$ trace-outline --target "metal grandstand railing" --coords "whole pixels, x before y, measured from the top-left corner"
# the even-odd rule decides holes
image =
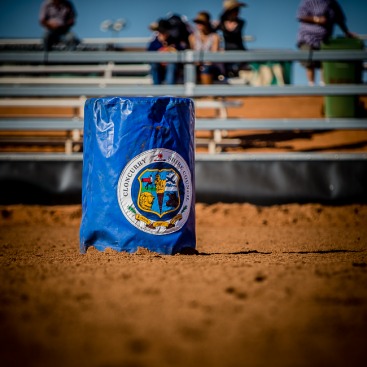
[[[105,48],[111,45],[116,45],[128,47],[135,46],[139,46],[145,48],[146,46],[153,37],[99,37],[97,38],[84,38],[80,40],[80,47],[91,46],[98,46],[101,48]],[[9,48],[42,47],[43,40],[39,38],[0,38],[0,48]],[[253,42],[255,39],[255,37],[250,35],[246,35],[242,38],[246,42]]]
[[[296,86],[287,86],[287,88],[248,88],[244,85],[212,85],[208,86],[196,85],[196,65],[201,62],[214,62],[218,63],[239,62],[265,62],[269,61],[286,62],[313,60],[362,62],[367,59],[367,50],[331,51],[318,51],[311,54],[307,51],[281,50],[231,51],[213,53],[187,50],[173,53],[143,52],[124,52],[108,51],[104,52],[94,51],[52,52],[48,53],[45,62],[45,53],[40,51],[10,51],[0,52],[1,72],[3,76],[0,80],[1,85],[6,85],[6,89],[13,96],[15,92],[9,87],[16,84],[23,86],[30,84],[46,84],[52,88],[53,84],[76,84],[75,95],[83,84],[89,84],[89,89],[94,85],[104,87],[111,85],[129,84],[128,91],[131,95],[142,94],[142,88],[150,87],[145,94],[160,95],[165,94],[194,96],[274,95],[296,95],[305,94],[310,95],[361,94],[366,93],[364,85],[353,86],[349,85],[345,88],[334,86],[320,89],[316,88],[309,89]],[[118,79],[111,77],[112,72],[125,69],[124,73],[148,73],[148,64],[155,62],[168,62],[184,64],[184,71],[183,84],[172,86],[148,86],[147,79],[133,79],[129,81],[127,77]],[[7,75],[16,72],[21,72],[23,66],[23,73],[30,73],[31,64],[34,72],[49,71],[61,70],[64,65],[65,74],[72,73],[71,67],[77,72],[82,73],[82,68],[93,68],[104,73],[104,78],[75,79],[55,78],[35,78],[31,81],[25,77],[11,77]],[[26,89],[20,89],[16,86],[18,93],[31,93]],[[64,88],[61,93],[73,93]],[[11,68],[15,68],[14,64],[16,64],[17,71],[11,71]],[[115,93],[112,88],[110,91],[104,90],[104,92]],[[34,95],[41,92],[36,89]],[[8,74],[4,74],[8,69]]]
[[[166,53],[142,51],[106,51],[102,52],[98,51],[56,51],[48,52],[47,64],[88,64],[103,63],[107,64],[112,62],[117,63],[126,64],[137,63],[135,64],[158,62],[170,62],[183,63],[187,65],[191,65],[200,62],[228,62],[295,61],[319,60],[320,61],[361,61],[366,60],[366,50],[336,50],[314,51],[310,54],[308,51],[300,50],[284,50],[259,50],[237,51],[202,52],[190,50],[176,52]],[[44,51],[10,51],[0,51],[0,63],[27,64],[45,64]]]
[[[367,50],[345,51],[320,51],[314,52],[310,55],[307,51],[277,50],[237,51],[210,53],[202,53],[189,50],[175,53],[131,52],[102,52],[86,51],[64,52],[60,51],[50,52],[47,56],[47,65],[80,65],[90,65],[94,64],[115,65],[133,64],[140,65],[155,62],[172,62],[184,64],[184,75],[183,84],[169,86],[109,84],[97,80],[86,85],[79,83],[72,85],[56,85],[53,80],[43,80],[38,84],[27,84],[21,80],[4,79],[0,86],[0,97],[4,98],[47,97],[91,97],[121,95],[137,96],[142,95],[150,95],[154,96],[163,95],[184,96],[194,98],[202,97],[265,96],[325,96],[356,95],[367,96],[367,84],[353,84],[319,86],[313,87],[288,85],[255,87],[244,85],[229,85],[225,84],[203,85],[196,85],[196,64],[202,62],[246,62],[287,61],[291,62],[309,60],[311,56],[315,60],[362,62],[367,60]],[[291,130],[300,129],[367,129],[367,118],[323,119],[197,119],[196,130],[247,129]],[[72,129],[77,125],[81,128],[82,122],[72,120],[32,119],[28,118],[14,119],[2,118],[0,122],[0,130],[15,129],[49,129],[62,127]],[[0,63],[7,65],[15,64],[20,65],[36,64],[40,65],[45,64],[44,52],[7,51],[0,53]],[[336,158],[335,153],[323,157],[331,159]],[[365,153],[356,156],[366,160]],[[10,155],[3,155],[2,159],[10,159]],[[302,154],[297,154],[298,159],[303,159]],[[278,159],[276,155],[268,155],[274,159]],[[229,159],[233,155],[222,155]],[[311,154],[307,152],[307,159],[310,159]],[[346,155],[339,155],[340,160]],[[246,156],[241,154],[242,160]]]

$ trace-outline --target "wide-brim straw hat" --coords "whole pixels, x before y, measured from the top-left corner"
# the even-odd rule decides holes
[[[211,27],[211,21],[210,14],[206,12],[199,12],[195,18],[193,20],[194,23],[197,23],[205,25],[209,27]]]
[[[223,3],[223,13],[226,13],[234,9],[242,7],[247,7],[247,4],[243,2],[240,2],[236,0],[224,0]]]
[[[152,22],[151,24],[150,22],[149,29],[153,31],[157,31],[158,29],[158,22]]]

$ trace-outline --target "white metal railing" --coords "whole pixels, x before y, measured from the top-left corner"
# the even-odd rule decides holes
[[[45,98],[38,99],[32,98],[0,98],[0,107],[74,107],[76,112],[74,118],[41,118],[26,117],[20,118],[0,118],[0,131],[65,131],[69,132],[68,137],[65,141],[65,152],[69,154],[73,153],[73,144],[81,145],[81,134],[83,129],[83,125],[85,97],[83,96],[74,99],[66,98],[57,98],[59,99]],[[195,100],[195,109],[207,108],[215,110],[218,121],[227,119],[227,107],[242,107],[242,101],[208,100]],[[197,145],[207,145],[210,153],[215,153],[219,147],[225,144],[239,144],[237,140],[233,139],[223,139],[221,130],[215,129],[212,138],[200,139],[196,140]],[[5,139],[3,141],[14,142],[14,139]],[[39,142],[39,138],[34,140]]]
[[[95,85],[99,86],[112,85],[152,85],[152,79],[150,75],[140,77],[129,76],[119,77],[104,77],[106,76],[98,77],[76,77],[78,76],[70,77],[17,77],[0,77],[0,85],[5,85],[9,84],[14,85],[18,84],[23,85],[77,85],[75,86],[84,85]]]
[[[185,88],[183,95],[178,85],[176,89],[171,86],[161,86],[161,91],[156,93],[160,94],[166,91],[162,88],[168,88],[167,91],[174,94],[191,96],[216,93],[224,95],[237,95],[252,92],[242,85],[230,85],[196,86],[196,64],[203,62],[226,63],[231,62],[266,62],[270,61],[284,63],[298,61],[314,60],[356,62],[362,62],[367,59],[367,50],[342,50],[314,51],[311,55],[308,51],[292,50],[266,50],[246,51],[200,52],[187,50],[173,53],[147,52],[85,51],[58,51],[46,53],[37,51],[25,52],[16,52],[12,51],[0,52],[0,63],[5,71],[11,67],[17,67],[20,72],[20,66],[27,66],[27,72],[33,67],[28,64],[37,64],[36,67],[50,68],[55,67],[54,71],[62,72],[61,64],[65,64],[65,73],[73,71],[77,72],[81,63],[86,71],[88,66],[97,69],[104,69],[104,80],[89,78],[75,80],[64,78],[53,79],[49,77],[45,79],[24,77],[0,77],[0,83],[8,85],[17,84],[82,84],[108,86],[108,84],[129,84],[133,86],[129,91],[134,94],[134,86],[139,87],[139,84],[147,85],[152,83],[149,76],[133,79],[113,77],[112,73],[119,70],[125,74],[130,67],[129,73],[141,73],[142,66],[146,71],[149,63],[164,62],[180,63],[184,64],[184,72],[183,81]],[[353,91],[354,86],[349,85],[350,89],[349,94],[355,94],[365,93],[364,86],[359,86]],[[295,88],[279,90],[278,94],[291,92],[297,94],[299,90]],[[314,88],[305,93],[309,94],[323,93]],[[265,93],[259,89],[253,89],[253,93]],[[324,89],[325,94],[331,92]],[[95,66],[101,63],[105,66]],[[123,66],[128,67],[123,72]],[[136,93],[142,93],[139,88]],[[135,71],[132,64],[136,65]],[[272,89],[272,93],[276,90]]]
[[[166,53],[146,51],[52,51],[47,53],[47,63],[52,64],[56,63],[61,64],[81,64],[106,63],[110,62],[131,64],[132,63],[173,62],[189,64],[201,62],[256,62],[279,61],[306,61],[312,58],[313,60],[336,61],[359,61],[366,60],[367,50],[323,50],[310,52],[303,50],[275,49],[273,50],[264,50],[230,51],[208,52],[202,52],[190,50]],[[0,63],[15,63],[20,64],[39,63],[41,64],[45,62],[45,52],[41,51],[2,51],[0,54]]]
[[[110,44],[123,45],[139,45],[146,46],[153,37],[97,37],[93,38],[81,38],[81,44],[90,45],[106,45]],[[16,46],[29,45],[31,46],[42,45],[43,40],[39,38],[0,38],[0,46]],[[253,42],[255,39],[255,37],[250,35],[245,35],[242,39],[246,42]]]
[[[71,107],[77,110],[75,117],[84,118],[84,105],[87,98],[83,95],[78,98],[4,98],[0,98],[0,107]],[[223,100],[195,100],[195,108],[198,109],[208,108],[216,110],[216,116],[222,119],[227,119],[227,107],[242,107],[242,101],[234,100],[227,101]],[[0,129],[10,129],[14,126],[17,130],[16,120],[13,120],[8,126],[4,120],[0,120]],[[17,127],[24,130],[27,126],[26,120],[24,126],[19,126]],[[31,125],[32,129],[36,129],[36,125]],[[59,126],[63,126],[60,123]]]
[[[332,130],[336,129],[341,130],[367,130],[367,119],[343,118],[333,118],[327,119],[317,118],[303,119],[270,118],[262,119],[258,118],[254,119],[241,118],[235,119],[211,118],[197,118],[195,129],[198,131],[204,131],[216,129],[237,130]],[[34,131],[47,130],[51,131],[56,130],[66,130],[83,129],[83,119],[79,118],[60,118],[38,117],[16,117],[12,118],[0,118],[0,131]]]
[[[133,75],[140,74],[145,75],[149,73],[151,67],[147,64],[116,64],[112,62],[109,62],[104,64],[86,65],[39,65],[0,65],[0,74],[38,74],[47,73],[51,74],[58,73],[62,73],[66,74],[69,73],[82,74],[95,73],[102,74],[106,77],[111,77],[113,73],[123,73],[124,75],[135,74]]]
[[[160,86],[152,85],[106,85],[97,83],[86,85],[21,85],[12,83],[5,85],[0,83],[0,97],[73,97],[86,96],[90,97],[109,96],[121,96],[125,95],[134,96],[148,95],[155,96],[167,95],[176,96],[184,96],[193,98],[200,97],[228,97],[235,96],[239,97],[254,96],[318,96],[367,95],[367,85],[354,85],[350,84],[338,85],[314,86],[315,87],[286,85],[287,86],[262,86],[258,87],[233,85],[199,85],[187,83],[183,85],[164,85]]]
[[[366,50],[346,51],[321,51],[313,52],[311,56],[307,51],[277,50],[243,51],[220,52],[214,53],[208,52],[202,53],[189,50],[175,53],[141,52],[49,52],[47,59],[47,65],[43,67],[51,67],[57,64],[58,70],[62,70],[60,64],[65,63],[65,67],[77,65],[81,66],[102,63],[110,67],[132,65],[146,65],[152,62],[178,62],[184,64],[184,84],[168,86],[139,85],[126,85],[117,78],[110,84],[93,77],[87,84],[75,77],[73,85],[67,82],[57,83],[51,77],[46,80],[40,79],[36,84],[25,79],[16,82],[16,78],[0,78],[0,97],[12,98],[27,97],[67,98],[84,96],[91,97],[122,95],[136,96],[145,95],[157,96],[162,95],[187,96],[193,98],[201,97],[258,96],[285,96],[308,95],[318,96],[367,95],[367,87],[363,84],[329,85],[322,87],[295,86],[291,85],[279,86],[267,86],[255,87],[243,85],[196,85],[196,64],[200,62],[267,62],[268,60],[286,62],[307,60],[311,57],[315,60],[326,60],[360,62],[367,60],[367,54]],[[216,132],[222,129],[272,129],[276,130],[287,129],[367,129],[367,119],[258,119],[254,120],[244,119],[228,119],[219,115],[219,119],[197,120],[197,129],[214,130],[214,142],[218,143],[221,138]],[[18,66],[33,63],[44,64],[44,52],[0,52],[0,61],[5,69],[15,62]],[[22,119],[19,123],[22,129],[27,122],[31,125],[47,128],[52,126],[52,122],[40,119],[34,121]],[[2,119],[0,129],[8,129],[11,123],[16,124],[16,120],[9,121]],[[2,103],[6,104],[6,98]],[[64,127],[69,125],[65,123]]]
[[[319,118],[305,119],[284,119],[278,118],[258,119],[245,119],[243,118],[231,119],[220,117],[218,118],[200,118],[196,119],[195,131],[212,131],[212,137],[203,139],[203,138],[196,139],[196,145],[207,145],[209,153],[213,154],[221,151],[224,146],[241,146],[241,140],[235,138],[227,139],[222,135],[229,130],[325,130],[367,130],[367,119],[345,118],[339,118],[323,119]],[[72,146],[73,143],[82,144],[80,139],[83,128],[83,117],[69,118],[29,117],[23,117],[21,118],[0,118],[0,131],[66,131],[71,138],[68,138],[65,143],[65,152],[69,154],[73,153]],[[218,102],[218,108],[226,108]],[[196,107],[200,107],[200,102],[196,102]],[[205,107],[205,100],[201,106]],[[363,157],[367,156],[364,152]]]

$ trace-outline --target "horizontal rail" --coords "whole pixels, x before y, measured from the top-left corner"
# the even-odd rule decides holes
[[[258,86],[260,87],[232,85],[159,85],[161,86],[150,85],[119,86],[115,85],[107,86],[96,84],[72,86],[62,85],[0,85],[0,97],[61,97],[78,97],[82,95],[89,97],[112,96],[121,96],[125,95],[134,96],[148,95],[155,96],[167,95],[178,96],[197,97],[218,96],[216,97],[231,96],[323,96],[352,95],[359,95],[363,96],[367,95],[367,85],[339,84],[312,87],[288,85],[282,86]]]
[[[91,78],[85,77],[0,77],[0,85],[9,84],[16,84],[25,85],[29,84],[36,85],[50,85],[54,84],[61,85],[97,85],[101,84],[124,85],[151,85],[153,82],[151,76],[147,75],[148,76],[138,77],[125,76],[123,77],[95,77]]]
[[[3,161],[83,161],[83,153],[75,153],[71,154],[63,153],[0,153],[0,162]]]
[[[252,86],[226,85],[197,85],[192,88],[192,95],[198,97],[211,95],[212,96],[295,96],[299,95],[304,96],[322,96],[329,95],[327,96],[345,95],[367,95],[367,85],[342,84],[334,85],[318,86],[311,87],[307,86],[296,86],[292,85],[276,86],[262,86],[256,87]]]
[[[229,130],[296,130],[300,129],[319,130],[337,129],[338,130],[367,129],[367,119],[339,118],[313,119],[219,119],[213,118],[209,119],[201,118],[196,118],[195,130],[214,130],[218,129]],[[76,118],[69,119],[61,118],[0,118],[0,130],[6,131],[29,130],[64,130],[83,129],[83,120]]]
[[[198,153],[195,157],[196,161],[357,161],[361,160],[363,161],[367,160],[367,153],[320,153],[288,152],[284,152],[282,153],[224,153],[208,154]]]
[[[196,119],[195,130],[211,130],[215,129],[232,130],[306,130],[304,129],[317,130],[334,129],[336,130],[367,129],[367,119],[345,118],[327,118],[323,119],[319,118],[307,119],[214,119]]]
[[[112,72],[135,73],[148,73],[150,70],[150,66],[147,64],[124,64],[106,63],[108,64],[84,65],[16,65],[0,65],[0,73],[9,74],[30,73],[28,74],[47,73],[103,73],[107,71]]]
[[[84,104],[87,98],[82,97],[78,98],[69,99],[71,98],[42,99],[38,99],[32,98],[34,99],[14,98],[4,98],[0,99],[0,106],[3,107],[76,107],[80,108],[84,107]]]
[[[78,118],[67,119],[63,118],[0,118],[0,131],[19,131],[30,130],[34,131],[47,130],[51,131],[56,130],[66,130],[83,129],[83,120]]]
[[[276,50],[258,50],[236,51],[201,52],[190,50],[170,53],[166,53],[143,51],[139,52],[121,51],[54,51],[46,53],[42,51],[4,51],[0,52],[0,63],[7,63],[11,62],[20,63],[49,63],[70,64],[83,63],[87,64],[96,63],[106,63],[110,62],[121,63],[141,63],[162,62],[185,63],[194,63],[206,61],[217,62],[255,62],[278,61],[306,61],[312,58],[313,60],[336,61],[362,61],[367,59],[367,50],[328,50],[314,51],[311,55],[308,51],[298,50],[278,49]]]
[[[84,64],[113,62],[118,63],[141,63],[158,62],[162,61],[167,62],[182,62],[185,55],[184,52],[169,53],[147,52],[103,51],[54,51],[50,52],[36,51],[2,51],[0,54],[0,62],[33,63],[44,63],[47,59],[47,63],[70,64],[84,63]]]
[[[367,153],[317,153],[291,152],[285,152],[283,153],[260,153],[256,154],[252,153],[227,153],[207,154],[199,153],[195,155],[195,159],[197,162],[202,161],[283,161],[367,161]],[[83,161],[83,153],[66,154],[64,153],[43,153],[39,154],[31,153],[0,153],[0,161],[64,161]]]
[[[81,44],[112,44],[110,43],[119,44],[146,44],[152,38],[148,37],[106,37],[102,38],[85,38],[81,39]],[[0,46],[13,46],[30,45],[34,45],[34,46],[43,44],[43,40],[40,38],[2,38],[0,41]]]
[[[86,100],[86,98],[82,96],[81,97],[72,99],[68,98],[40,98],[0,98],[0,106],[5,107],[13,106],[16,107],[48,107],[52,106],[57,107],[76,107],[83,108]],[[237,100],[232,100],[228,101],[224,100],[195,100],[194,102],[196,108],[212,108],[216,109],[232,107],[240,107],[243,105],[243,101]]]
[[[81,39],[81,43],[86,45],[91,44],[143,44],[145,45],[153,38],[151,37],[99,37],[97,38],[85,38]],[[43,45],[43,40],[39,38],[22,38],[24,39],[19,38],[15,39],[16,38],[2,38],[0,41],[0,46],[9,45],[9,46],[20,45]],[[243,40],[247,42],[251,42],[255,40],[255,37],[250,35],[244,35]]]
[[[159,95],[185,95],[185,88],[183,85],[161,86],[150,86],[152,85],[144,86],[143,85],[137,86],[110,86],[102,87],[96,84],[94,89],[90,86],[38,86],[40,85],[28,86],[13,85],[7,86],[0,86],[0,97],[28,97],[32,96],[45,97],[79,97],[81,94],[89,97],[112,96],[127,95],[131,96],[152,95],[158,96]]]

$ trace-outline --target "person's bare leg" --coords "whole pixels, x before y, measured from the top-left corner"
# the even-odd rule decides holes
[[[312,86],[315,84],[315,69],[313,68],[307,68],[306,70],[307,80],[308,78],[308,83],[311,87]]]
[[[212,76],[211,74],[203,73],[201,73],[200,76],[200,80],[201,84],[211,84],[213,83]]]
[[[324,76],[323,70],[321,67],[320,72],[320,85],[323,86],[325,85]]]

